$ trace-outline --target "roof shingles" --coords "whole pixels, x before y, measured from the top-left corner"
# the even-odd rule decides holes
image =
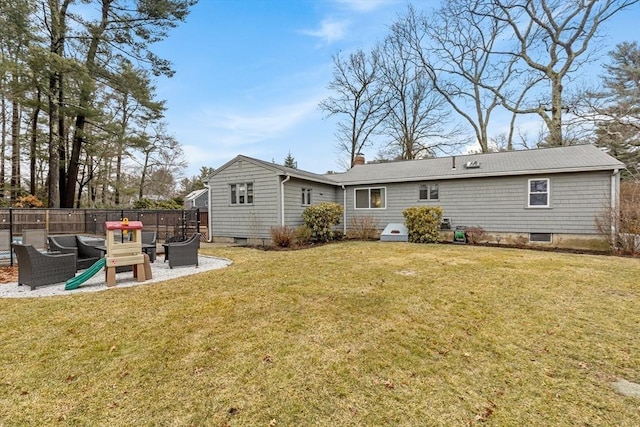
[[[582,171],[623,169],[625,165],[592,145],[577,145],[573,146],[483,154],[471,154],[452,157],[357,165],[343,173],[325,176],[343,185],[373,183],[444,179],[552,173]],[[466,168],[467,162],[478,162],[479,168]]]

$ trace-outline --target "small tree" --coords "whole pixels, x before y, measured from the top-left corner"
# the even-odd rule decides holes
[[[364,240],[368,240],[376,238],[378,234],[378,220],[372,216],[365,215],[361,216],[354,216],[350,217],[349,224],[349,232],[348,237]]]
[[[612,212],[610,208],[605,210],[602,215],[595,220],[597,229],[603,236],[607,237],[612,246],[612,250],[627,255],[634,255],[640,253],[640,181],[622,181],[620,191],[620,207],[619,212]],[[615,225],[615,234],[612,234]]]
[[[440,226],[442,218],[442,209],[439,207],[419,206],[421,207],[410,207],[404,210],[403,215],[405,218],[405,225],[407,226],[409,235],[409,241],[415,243],[436,243],[440,241]]]
[[[283,166],[295,169],[297,169],[297,162],[293,156],[292,155],[290,151],[289,150],[288,154],[285,159],[284,162]]]
[[[304,210],[302,214],[305,225],[312,231],[313,240],[321,242],[331,241],[334,237],[333,227],[340,224],[343,211],[342,206],[336,203],[328,202],[324,202],[309,207]]]

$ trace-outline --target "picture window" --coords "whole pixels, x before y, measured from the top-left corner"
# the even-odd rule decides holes
[[[386,208],[386,188],[363,188],[361,189],[355,189],[355,209],[382,209]]]

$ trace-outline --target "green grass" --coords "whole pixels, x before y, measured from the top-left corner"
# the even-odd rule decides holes
[[[368,242],[348,242],[299,251],[261,251],[243,248],[209,248],[202,251],[233,259],[233,266],[169,282],[60,297],[0,301],[0,425],[114,425],[308,426],[525,425],[529,426],[640,425],[640,399],[616,395],[609,383],[621,378],[640,383],[640,261],[635,259],[463,246]]]

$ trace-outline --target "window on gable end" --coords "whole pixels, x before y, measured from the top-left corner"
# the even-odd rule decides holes
[[[550,181],[547,177],[543,179],[528,179],[528,207],[550,207],[550,200],[549,196],[550,192]]]

